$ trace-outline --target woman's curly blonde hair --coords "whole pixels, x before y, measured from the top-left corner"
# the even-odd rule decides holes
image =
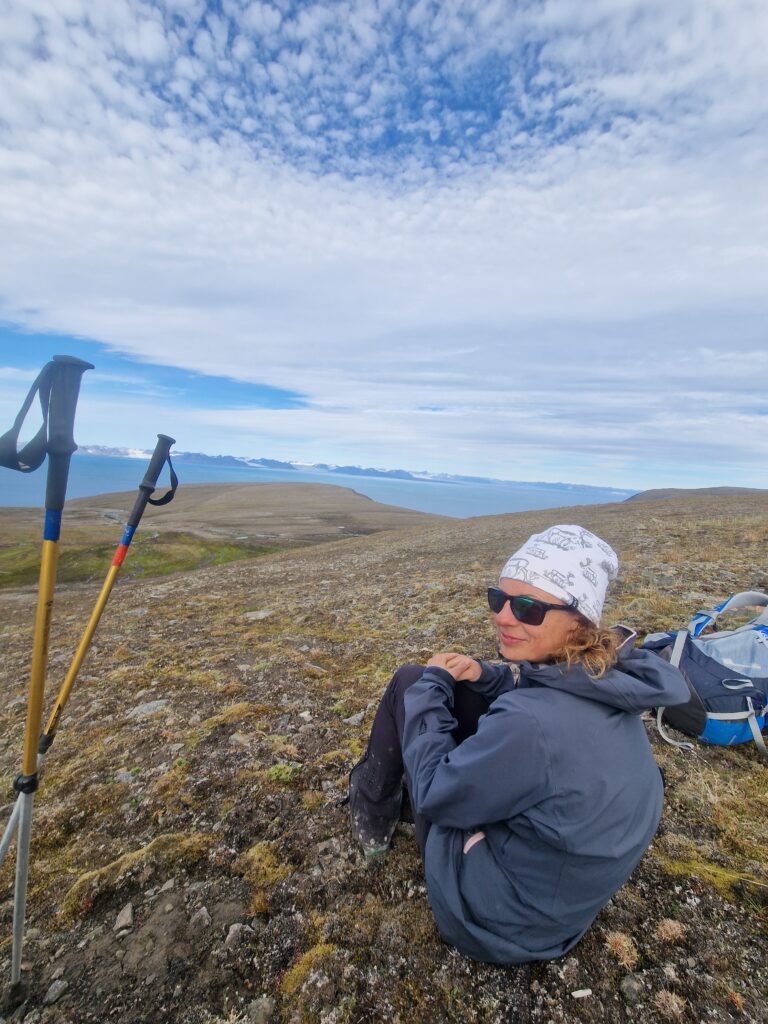
[[[611,629],[596,625],[579,613],[575,627],[569,634],[563,647],[558,653],[556,660],[565,661],[569,669],[576,665],[582,666],[591,677],[598,679],[605,675],[607,671],[615,665],[618,658],[618,650],[623,641],[622,637]]]

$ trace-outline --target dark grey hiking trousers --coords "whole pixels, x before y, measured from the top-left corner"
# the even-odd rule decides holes
[[[383,694],[373,722],[365,757],[353,771],[360,793],[369,803],[372,811],[392,805],[392,796],[397,793],[404,776],[409,795],[412,787],[403,766],[402,745],[405,718],[404,697],[406,690],[420,679],[424,669],[423,665],[407,664],[397,669]],[[458,723],[452,735],[458,744],[477,731],[479,718],[489,710],[490,702],[473,689],[471,683],[457,682],[455,686],[453,714]],[[417,840],[423,857],[427,836],[432,823],[412,808]]]

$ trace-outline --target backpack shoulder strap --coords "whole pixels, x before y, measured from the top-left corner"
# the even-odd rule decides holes
[[[667,732],[663,722],[664,707],[658,707],[656,713],[656,723],[657,729],[662,739],[667,743],[678,748],[692,751],[696,748],[693,743],[686,741],[677,741]]]
[[[676,667],[679,667],[686,640],[689,634],[688,630],[684,629],[677,632],[670,657],[670,664]]]
[[[756,621],[757,624],[768,624],[768,594],[756,591],[738,593],[710,609],[698,612],[691,620],[688,626],[688,630],[694,637],[698,637],[703,630],[716,621],[719,616],[727,612],[746,607],[759,607],[764,609]]]
[[[687,741],[676,741],[666,730],[663,723],[664,707],[658,707],[656,710],[656,723],[657,729],[661,737],[665,742],[679,748],[694,751],[694,744]],[[677,632],[670,656],[670,664],[679,668],[680,662],[687,637],[690,635],[687,629],[682,629]]]

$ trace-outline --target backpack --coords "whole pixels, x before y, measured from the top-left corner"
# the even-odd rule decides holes
[[[768,750],[761,734],[768,720],[768,595],[760,592],[741,592],[709,610],[697,613],[686,628],[679,631],[647,635],[642,647],[657,653],[679,668],[689,687],[691,698],[687,704],[657,709],[656,723],[660,734],[665,741],[676,746],[692,749],[692,744],[676,742],[665,731],[664,722],[704,743],[719,745],[731,745],[754,741],[762,755],[768,758]],[[762,607],[761,613],[749,622],[735,629],[702,634],[723,613],[751,606]]]

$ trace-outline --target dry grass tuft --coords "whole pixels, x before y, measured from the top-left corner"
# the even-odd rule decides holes
[[[685,926],[680,922],[673,919],[665,918],[660,921],[655,930],[655,935],[658,940],[663,943],[676,943],[682,941],[686,934]]]
[[[606,935],[605,944],[606,948],[622,967],[631,970],[637,965],[639,957],[637,948],[632,938],[624,932],[618,931],[611,931]]]
[[[745,1001],[744,997],[734,990],[733,989],[729,989],[726,995],[726,1000],[735,1011],[739,1013],[743,1012]]]
[[[687,1004],[683,998],[668,990],[663,989],[658,991],[654,997],[654,1005],[658,1013],[664,1018],[668,1020],[681,1020],[685,1015]]]

